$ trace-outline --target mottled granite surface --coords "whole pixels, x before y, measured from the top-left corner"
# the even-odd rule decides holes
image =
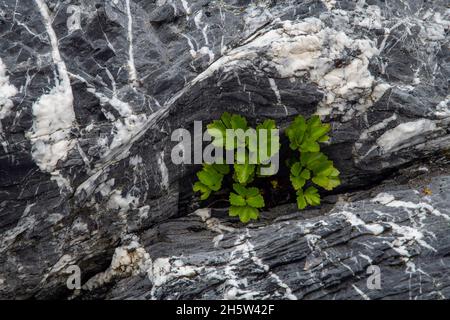
[[[450,297],[450,155],[449,44],[450,10],[447,1],[403,0],[384,1],[378,0],[345,1],[321,0],[255,1],[245,0],[208,1],[204,0],[110,0],[106,1],[0,0],[0,298],[156,298],[397,299],[441,299]],[[298,114],[307,116],[317,112],[332,125],[332,140],[324,149],[342,173],[343,184],[335,193],[325,195],[325,204],[319,209],[299,211],[287,202],[262,213],[262,221],[244,226],[217,209],[199,209],[191,190],[196,166],[177,166],[171,163],[171,132],[178,127],[192,129],[193,120],[211,121],[226,110],[244,114],[252,121],[273,117],[282,128]],[[66,287],[67,267],[78,265],[82,272],[82,289],[75,292]],[[368,266],[377,265],[381,271],[381,289],[367,290]]]

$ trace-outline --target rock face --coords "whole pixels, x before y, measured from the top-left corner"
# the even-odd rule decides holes
[[[249,1],[166,0],[160,1],[118,0],[104,1],[0,0],[0,247],[0,298],[70,298],[207,299],[211,298],[294,299],[440,299],[450,298],[450,155],[449,44],[450,12],[446,1],[402,0],[333,1],[329,0]],[[210,121],[226,110],[243,114],[252,121],[273,117],[282,128],[298,114],[308,116],[316,112],[332,125],[332,140],[325,150],[342,174],[343,185],[333,194],[327,194],[322,208],[298,211],[289,202],[269,209],[256,224],[243,225],[228,217],[224,210],[199,208],[191,190],[196,166],[171,163],[171,132],[178,128],[192,129],[194,120]],[[81,290],[69,290],[67,280],[74,265],[81,271]]]

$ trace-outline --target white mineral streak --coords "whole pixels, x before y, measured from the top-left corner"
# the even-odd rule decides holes
[[[435,115],[439,117],[440,118],[445,118],[450,117],[450,95],[448,95],[445,99],[437,104],[436,109]]]
[[[30,140],[32,144],[32,156],[36,163],[42,171],[51,172],[55,170],[58,161],[63,160],[67,157],[68,152],[74,147],[75,141],[70,138],[70,131],[75,121],[75,114],[73,108],[73,96],[70,82],[65,63],[61,57],[58,47],[58,40],[52,26],[52,21],[47,6],[43,0],[35,0],[41,14],[50,42],[52,50],[52,58],[57,68],[58,77],[55,80],[55,87],[51,89],[48,93],[41,96],[32,106],[33,118],[33,125],[27,136]]]
[[[196,215],[201,218],[203,222],[205,222],[208,229],[215,232],[219,233],[222,237],[217,237],[213,239],[215,246],[218,246],[219,241],[223,238],[222,233],[227,232],[233,232],[237,229],[222,224],[220,220],[216,218],[212,218],[211,215],[211,209],[207,208],[200,208],[195,211],[192,215]]]
[[[108,209],[117,209],[121,211],[127,211],[130,209],[135,208],[138,203],[139,199],[139,198],[134,196],[129,193],[124,197],[122,195],[122,191],[120,190],[116,190],[110,194],[107,206]]]
[[[163,285],[169,281],[177,278],[188,277],[192,277],[198,275],[205,267],[200,267],[185,265],[184,261],[174,258],[165,258],[158,258],[152,263],[151,268],[147,269],[147,274],[154,287],[159,287]]]
[[[364,14],[360,16],[355,17],[355,25],[362,27],[364,27],[370,29],[381,29],[382,27],[382,23],[381,10],[378,6],[374,5],[370,5],[364,10]]]
[[[249,241],[250,235],[248,229],[245,234],[238,235],[234,243],[234,247],[225,266],[221,268],[215,267],[195,266],[189,265],[182,261],[182,257],[161,257],[154,260],[147,272],[149,278],[153,285],[151,296],[154,297],[155,290],[165,284],[176,279],[185,277],[192,278],[200,276],[207,278],[225,280],[224,285],[224,299],[249,299],[257,297],[265,297],[265,293],[247,289],[248,285],[248,279],[239,277],[239,264],[249,259],[253,262],[260,272],[267,273],[283,291],[278,294],[288,299],[297,299],[290,287],[285,283],[281,279],[278,275],[269,270],[269,266],[264,264],[262,260],[257,256],[255,248]],[[195,213],[205,221],[211,220],[209,211],[199,211]]]
[[[109,268],[105,271],[94,276],[87,281],[82,287],[83,290],[92,290],[108,283],[115,278],[121,278],[144,273],[150,268],[151,262],[150,256],[142,246],[134,239],[129,245],[123,246],[116,248]]]
[[[434,121],[426,119],[420,119],[420,120],[409,122],[403,123],[399,125],[394,128],[387,131],[376,140],[377,144],[381,149],[385,153],[394,151],[403,145],[412,142],[414,138],[418,137],[423,139],[424,135],[437,129],[437,127]]]
[[[359,295],[365,300],[371,300],[364,292],[355,285],[353,284],[352,286]]]
[[[388,207],[404,209],[407,213],[412,223],[412,227],[399,225],[393,222],[386,222],[397,236],[395,240],[389,244],[393,249],[406,258],[410,257],[408,246],[412,243],[416,243],[423,247],[432,251],[436,252],[436,249],[431,246],[424,240],[425,236],[421,230],[424,225],[424,221],[427,217],[430,214],[444,219],[447,224],[450,220],[450,216],[447,215],[441,212],[428,203],[423,202],[415,203],[407,201],[396,200],[395,197],[387,193],[380,193],[370,201],[382,204]],[[380,215],[384,215],[382,212]]]
[[[108,119],[113,122],[112,134],[113,138],[110,144],[103,137],[99,138],[98,143],[102,148],[103,151],[102,156],[103,163],[110,161],[115,156],[117,161],[126,158],[129,154],[129,150],[132,145],[132,141],[141,133],[142,135],[145,131],[144,128],[148,125],[148,121],[152,119],[152,115],[148,118],[146,114],[134,114],[132,106],[128,103],[119,99],[114,84],[113,89],[112,98],[98,91],[88,82],[82,77],[72,73],[71,76],[85,83],[88,87],[87,91],[96,96],[99,100],[101,105],[109,105],[117,111],[121,117],[117,120],[112,114]]]
[[[191,10],[188,5],[188,2],[185,0],[181,0],[182,5],[187,15],[190,15],[191,14]]]
[[[129,75],[129,79],[132,83],[136,82],[138,78],[136,69],[135,65],[133,47],[133,23],[130,4],[130,0],[126,0],[126,6],[128,21],[127,29],[128,33],[128,41],[129,45],[128,54],[128,63]]]
[[[0,58],[0,135],[2,130],[1,124],[1,120],[5,118],[10,115],[13,106],[13,102],[9,99],[14,96],[18,93],[18,92],[15,86],[9,83],[9,78],[6,74],[6,67]]]
[[[371,200],[374,202],[378,202],[389,207],[398,208],[417,210],[422,217],[420,218],[425,218],[427,213],[431,214],[435,216],[443,218],[445,220],[450,221],[450,216],[445,214],[434,208],[431,204],[424,202],[414,203],[409,201],[405,201],[397,200],[392,195],[385,193],[381,193]]]
[[[380,193],[370,201],[378,203],[385,205],[395,200],[395,197],[390,194],[382,192],[383,193]]]
[[[349,223],[353,226],[357,227],[361,227],[374,235],[378,235],[384,232],[384,228],[382,225],[374,223],[367,224],[362,220],[352,213],[347,211],[342,211],[337,214],[344,215]]]
[[[450,19],[446,19],[450,17],[450,13],[449,9],[443,17],[440,12],[433,12],[428,9],[423,16],[421,21],[422,23],[419,37],[433,41],[446,40],[446,36],[447,32],[450,27]]]
[[[37,222],[35,215],[31,212],[31,208],[36,204],[34,203],[26,206],[19,220],[14,228],[4,231],[0,239],[0,253],[5,255],[9,248],[15,241],[18,236],[25,234],[28,230],[32,230]]]
[[[160,153],[157,160],[158,161],[159,169],[161,176],[161,186],[166,190],[170,189],[169,188],[169,172],[167,167],[164,161],[164,150],[160,152]]]
[[[114,122],[114,126],[112,130],[113,134],[113,139],[111,143],[105,152],[104,151],[103,157],[107,160],[111,159],[111,155],[116,155],[121,152],[120,156],[117,160],[124,158],[129,155],[129,150],[132,146],[130,142],[131,142],[136,135],[143,130],[145,126],[148,119],[145,114],[139,114],[137,115],[132,115],[118,120]]]
[[[367,129],[363,130],[357,142],[355,142],[355,151],[359,151],[364,144],[364,142],[372,137],[372,134],[384,129],[393,121],[397,120],[397,115],[394,113],[393,115],[372,126]],[[371,147],[366,153],[367,154],[362,155],[362,158],[366,157],[371,152],[376,149],[376,146]]]
[[[326,7],[330,10],[331,10],[335,7],[336,1],[337,0],[322,0],[322,1]]]
[[[230,260],[224,270],[227,280],[225,284],[226,289],[224,295],[224,299],[253,299],[256,297],[264,297],[263,292],[247,290],[248,282],[247,278],[240,278],[237,273],[239,269],[239,264],[247,259],[251,259],[256,266],[260,268],[262,272],[268,273],[271,278],[274,279],[278,286],[283,289],[284,293],[282,295],[285,299],[296,300],[297,298],[292,292],[290,287],[280,279],[278,275],[269,270],[269,266],[264,264],[260,258],[257,256],[254,245],[249,240],[250,236],[248,228],[246,234],[242,234],[237,237],[234,244],[235,248],[230,255]]]
[[[204,56],[208,56],[209,58],[209,63],[213,63],[215,56],[213,52],[209,46],[209,42],[207,32],[209,25],[207,24],[202,21],[203,14],[202,10],[198,11],[194,17],[194,22],[196,26],[197,29],[201,31],[204,39],[204,45],[201,47],[196,51],[193,48],[193,46],[191,40],[186,36],[184,37],[188,39],[188,42],[191,49],[190,51],[191,55],[194,59],[197,55]]]
[[[2,120],[11,114],[12,106],[13,108],[13,103],[10,98],[16,95],[18,92],[15,86],[9,83],[9,78],[6,74],[6,67],[3,63],[2,59],[0,59],[0,142],[7,153],[7,144],[6,140],[4,141],[2,124]]]
[[[220,70],[227,72],[238,66],[252,63],[253,59],[259,56],[265,57],[267,61],[267,68],[271,68],[277,72],[278,77],[286,78],[307,76],[323,90],[325,95],[317,112],[322,115],[329,114],[333,108],[344,111],[349,101],[357,101],[357,110],[364,110],[370,106],[383,95],[389,86],[385,83],[377,83],[368,69],[370,59],[377,55],[379,51],[373,41],[366,39],[352,39],[343,32],[332,29],[323,25],[322,21],[316,18],[307,18],[300,22],[283,21],[280,28],[267,31],[261,34],[257,34],[242,46],[232,50],[216,61],[204,72],[194,79],[194,83],[205,79]],[[335,67],[335,61],[341,59],[349,49],[359,54],[350,59],[348,63],[339,67]]]

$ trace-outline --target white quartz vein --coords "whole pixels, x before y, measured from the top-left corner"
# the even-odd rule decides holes
[[[129,49],[128,52],[129,58],[128,62],[129,72],[130,77],[129,78],[132,83],[135,84],[138,78],[136,69],[135,65],[133,47],[133,21],[132,17],[130,4],[130,0],[126,0],[126,5],[128,20],[128,28],[127,26],[128,34]]]
[[[41,14],[50,41],[52,58],[57,68],[58,77],[55,80],[55,87],[51,89],[49,93],[43,95],[34,103],[32,108],[33,114],[33,125],[27,136],[30,140],[32,144],[32,154],[33,158],[42,171],[49,172],[54,172],[58,161],[65,159],[70,149],[74,147],[75,141],[70,138],[70,129],[74,126],[75,120],[75,114],[73,108],[73,97],[71,85],[66,66],[59,52],[57,36],[52,26],[52,20],[47,6],[43,0],[35,0]]]
[[[6,147],[6,142],[7,141],[3,142],[2,120],[11,115],[11,112],[13,105],[11,98],[17,94],[18,92],[17,88],[9,82],[9,78],[6,73],[6,67],[0,58],[0,141],[5,149]]]

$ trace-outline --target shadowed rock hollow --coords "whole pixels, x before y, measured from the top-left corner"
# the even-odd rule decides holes
[[[127,0],[104,1],[0,0],[0,247],[0,298],[45,298],[218,299],[444,299],[450,297],[450,163],[449,40],[450,14],[446,1],[329,1],[321,0],[257,1],[219,1],[193,0],[149,1]],[[196,166],[177,166],[171,163],[171,131],[180,127],[192,129],[193,120],[211,121],[224,111],[237,112],[256,122],[270,116],[283,128],[297,115],[319,114],[332,125],[331,141],[324,149],[341,172],[343,185],[332,194],[326,194],[322,207],[298,212],[294,204],[282,203],[262,213],[260,221],[243,226],[223,210],[201,208],[191,190]],[[82,290],[71,291],[66,287],[69,266],[80,266]],[[372,265],[380,267],[382,288],[369,290],[367,268]]]

